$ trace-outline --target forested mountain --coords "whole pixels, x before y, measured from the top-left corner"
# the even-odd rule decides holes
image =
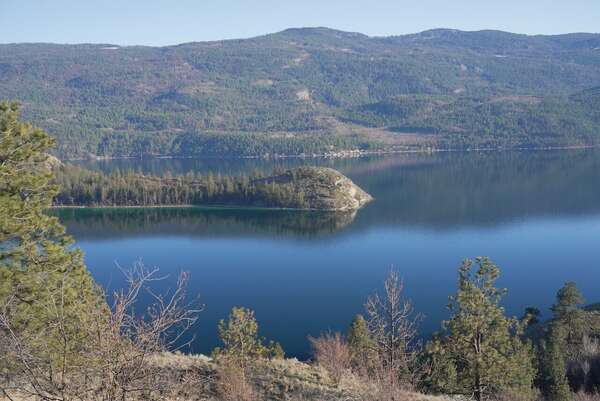
[[[417,34],[391,37],[374,37],[322,28],[301,28],[249,39],[194,43],[163,47],[99,45],[13,44],[0,45],[0,97],[21,101],[24,117],[58,137],[58,154],[65,158],[153,154],[190,155],[245,155],[318,153],[347,149],[369,149],[568,146],[597,144],[600,140],[600,34],[575,34],[552,36],[528,36],[495,31],[464,32],[453,30],[432,30]]]

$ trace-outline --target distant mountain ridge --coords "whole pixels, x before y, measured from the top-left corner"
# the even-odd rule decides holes
[[[58,138],[58,154],[63,158],[106,156],[173,155],[249,156],[285,154],[325,154],[354,148],[366,151],[435,148],[466,148],[591,146],[600,143],[600,34],[579,33],[549,36],[530,36],[490,30],[469,32],[447,29],[436,29],[403,36],[376,37],[324,28],[293,28],[277,33],[246,39],[186,43],[167,47],[121,46],[106,44],[59,45],[38,43],[0,45],[0,98],[19,100],[23,105],[23,115]]]

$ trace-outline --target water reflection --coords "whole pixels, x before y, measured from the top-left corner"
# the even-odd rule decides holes
[[[330,212],[244,209],[190,208],[118,208],[96,209],[58,209],[54,211],[68,228],[69,234],[80,240],[140,236],[154,236],[175,235],[214,238],[218,237],[250,235],[316,239],[330,235],[343,229],[352,223],[356,215],[356,211],[348,212]]]
[[[360,213],[355,224],[360,226],[381,225],[409,225],[448,229],[467,226],[491,226],[532,217],[555,216],[574,216],[600,213],[600,155],[598,151],[554,151],[546,152],[466,153],[414,158],[411,163],[385,159],[379,162],[375,161],[349,169],[347,173],[377,200]]]

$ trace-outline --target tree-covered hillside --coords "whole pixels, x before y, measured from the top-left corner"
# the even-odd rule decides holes
[[[417,147],[523,147],[586,145],[600,142],[600,34],[576,34],[553,36],[528,36],[495,31],[465,32],[453,30],[434,30],[412,35],[380,38],[322,28],[303,28],[244,40],[192,43],[166,47],[96,45],[14,44],[0,45],[0,97],[21,101],[25,117],[57,136],[61,157],[118,156],[149,154],[201,155],[246,155],[320,153],[343,149],[369,149]]]

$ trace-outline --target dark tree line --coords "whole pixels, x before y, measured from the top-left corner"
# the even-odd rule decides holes
[[[105,174],[70,165],[64,165],[59,168],[56,175],[56,182],[61,189],[55,200],[55,205],[68,206],[160,206],[183,205],[222,205],[293,208],[307,208],[304,193],[294,185],[293,176],[291,182],[278,182],[264,177],[259,174],[251,175],[229,176],[206,174],[206,175],[190,172],[184,175],[172,176],[168,173],[164,176],[153,176],[131,171]]]

